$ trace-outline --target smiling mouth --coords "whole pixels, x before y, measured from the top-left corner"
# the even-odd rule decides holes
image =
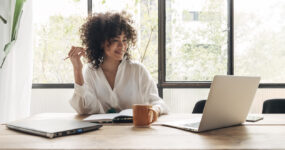
[[[115,51],[115,53],[121,55],[125,53],[124,51]]]

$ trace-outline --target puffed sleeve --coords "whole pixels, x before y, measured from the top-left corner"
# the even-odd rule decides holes
[[[169,109],[168,108],[164,101],[159,97],[157,87],[151,75],[148,71],[144,66],[143,64],[139,64],[139,68],[140,84],[140,91],[142,94],[145,102],[147,102],[152,105],[153,108],[158,109],[160,110],[160,114],[167,114]]]
[[[81,86],[75,83],[74,84],[74,93],[70,101],[71,106],[76,110],[78,114],[89,114],[104,113],[104,110],[100,102],[97,98],[95,91],[95,82],[93,77],[92,79],[93,72],[92,74],[92,69],[89,67],[85,67],[83,75],[84,80],[84,84]]]

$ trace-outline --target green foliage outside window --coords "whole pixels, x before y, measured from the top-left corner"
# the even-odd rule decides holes
[[[166,81],[211,81],[214,75],[219,74],[227,74],[227,47],[228,43],[227,16],[227,0],[206,0],[202,1],[174,0],[166,0]],[[235,13],[235,73],[238,75],[261,75],[265,81],[274,82],[285,81],[281,74],[285,72],[282,66],[285,56],[283,34],[285,28],[283,22],[279,22],[276,26],[265,26],[270,22],[281,20],[285,13],[284,5],[278,0],[274,0],[274,2],[262,1],[264,3],[269,3],[268,7],[273,8],[280,13],[271,11],[262,15],[255,13],[239,12]],[[72,67],[69,60],[65,61],[61,60],[67,55],[71,45],[81,45],[78,31],[86,16],[64,16],[59,14],[50,16],[48,23],[35,27],[36,36],[34,44],[34,83],[73,83],[73,77]],[[136,48],[132,50],[133,59],[142,62],[157,82],[158,75],[158,0],[152,0],[92,0],[96,4],[93,8],[93,13],[103,8],[108,9],[112,3],[119,1],[128,1],[123,10],[133,13],[139,38]],[[175,5],[180,2],[185,3],[183,7],[190,7],[187,9],[181,9]],[[199,2],[203,7],[192,9],[191,6],[197,5]],[[75,5],[83,0],[69,0]],[[190,1],[192,5],[185,5]]]

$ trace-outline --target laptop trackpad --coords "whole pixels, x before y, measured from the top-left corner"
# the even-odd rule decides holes
[[[165,124],[162,124],[167,126],[179,128],[187,130],[198,130],[200,124],[201,118],[202,117],[196,117],[196,118],[184,120],[177,121],[164,123]]]

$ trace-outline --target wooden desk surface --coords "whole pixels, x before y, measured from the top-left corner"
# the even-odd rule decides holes
[[[106,125],[99,130],[77,135],[68,136],[51,139],[22,133],[7,129],[4,125],[0,125],[0,149],[82,149],[285,149],[285,115],[265,115],[265,120],[255,123],[246,123],[245,125],[226,128],[200,133],[199,134],[162,126],[155,125],[149,128],[133,128],[131,124],[116,125],[112,124]],[[31,117],[34,119],[54,117],[68,119],[81,119],[85,116],[77,116],[74,114],[42,114]],[[195,117],[198,115],[174,114],[160,117],[158,122],[169,120],[173,120],[172,118],[182,119],[186,117]]]

